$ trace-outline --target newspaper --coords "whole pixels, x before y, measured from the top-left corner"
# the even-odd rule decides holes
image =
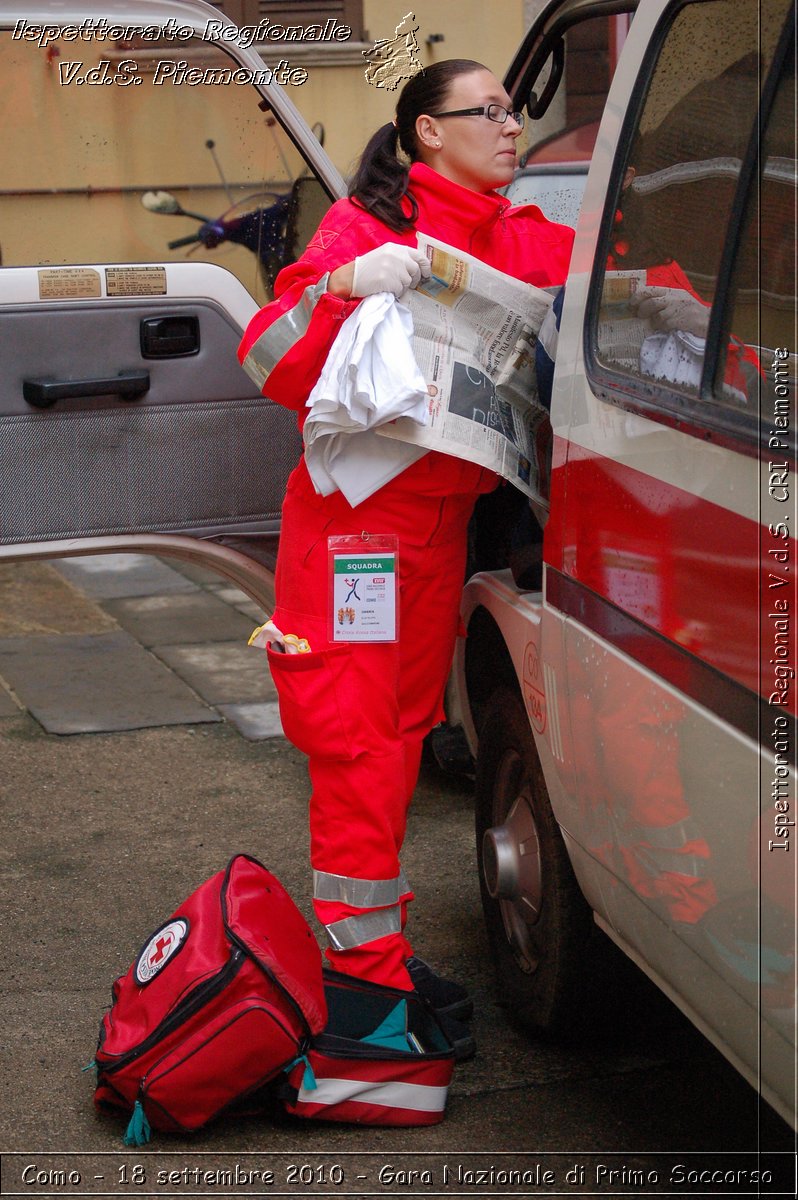
[[[507,275],[450,246],[419,233],[418,244],[431,260],[431,276],[401,299],[411,310],[414,325],[413,352],[429,389],[429,415],[425,426],[403,417],[378,428],[379,435],[455,455],[496,471],[533,499],[540,492],[550,438],[549,413],[538,401],[535,366],[536,335],[551,303],[552,294]]]
[[[629,372],[639,373],[641,349],[645,340],[653,331],[653,327],[649,321],[635,316],[630,306],[630,300],[635,293],[645,286],[647,273],[643,270],[605,272],[597,334],[602,359]]]

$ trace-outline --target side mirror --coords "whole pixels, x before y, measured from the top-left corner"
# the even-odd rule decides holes
[[[548,109],[560,85],[563,75],[565,59],[565,46],[563,38],[559,37],[552,45],[548,46],[544,43],[531,61],[518,92],[521,104],[525,95],[527,112],[531,120],[540,120]],[[543,72],[545,66],[549,59],[551,64],[548,76],[539,96],[533,89]]]
[[[184,216],[205,223],[209,221],[207,217],[185,210],[176,198],[170,192],[160,191],[147,191],[141,197],[141,202],[145,209],[155,214]]]

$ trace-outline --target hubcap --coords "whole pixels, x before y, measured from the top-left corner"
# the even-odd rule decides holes
[[[492,899],[513,898],[518,895],[520,860],[519,849],[514,840],[511,831],[503,825],[485,831],[483,851],[484,873],[487,889]]]
[[[503,822],[486,830],[483,839],[483,874],[489,895],[497,902],[508,942],[519,967],[527,973],[532,973],[538,965],[539,957],[535,927],[540,919],[543,893],[543,878],[539,835],[530,796],[528,779],[524,779],[519,760],[510,754],[498,772],[496,796],[497,800],[497,816],[501,809],[501,798],[514,795]]]

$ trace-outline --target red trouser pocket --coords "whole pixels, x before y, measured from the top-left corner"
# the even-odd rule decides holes
[[[319,651],[293,655],[268,651],[268,660],[279,699],[281,720],[285,736],[301,751],[310,757],[350,759],[356,751],[353,745],[354,721],[363,700],[350,678],[351,648],[348,644]]]

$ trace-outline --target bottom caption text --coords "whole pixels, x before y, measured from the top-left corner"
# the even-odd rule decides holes
[[[216,1195],[288,1196],[298,1194],[373,1196],[420,1195],[556,1195],[587,1194],[613,1196],[653,1193],[683,1194],[772,1195],[794,1194],[795,1164],[794,1156],[775,1153],[590,1154],[430,1153],[307,1155],[257,1153],[225,1154],[202,1152],[181,1154],[155,1151],[146,1153],[7,1153],[2,1156],[1,1196],[73,1196],[122,1195],[149,1196]]]

